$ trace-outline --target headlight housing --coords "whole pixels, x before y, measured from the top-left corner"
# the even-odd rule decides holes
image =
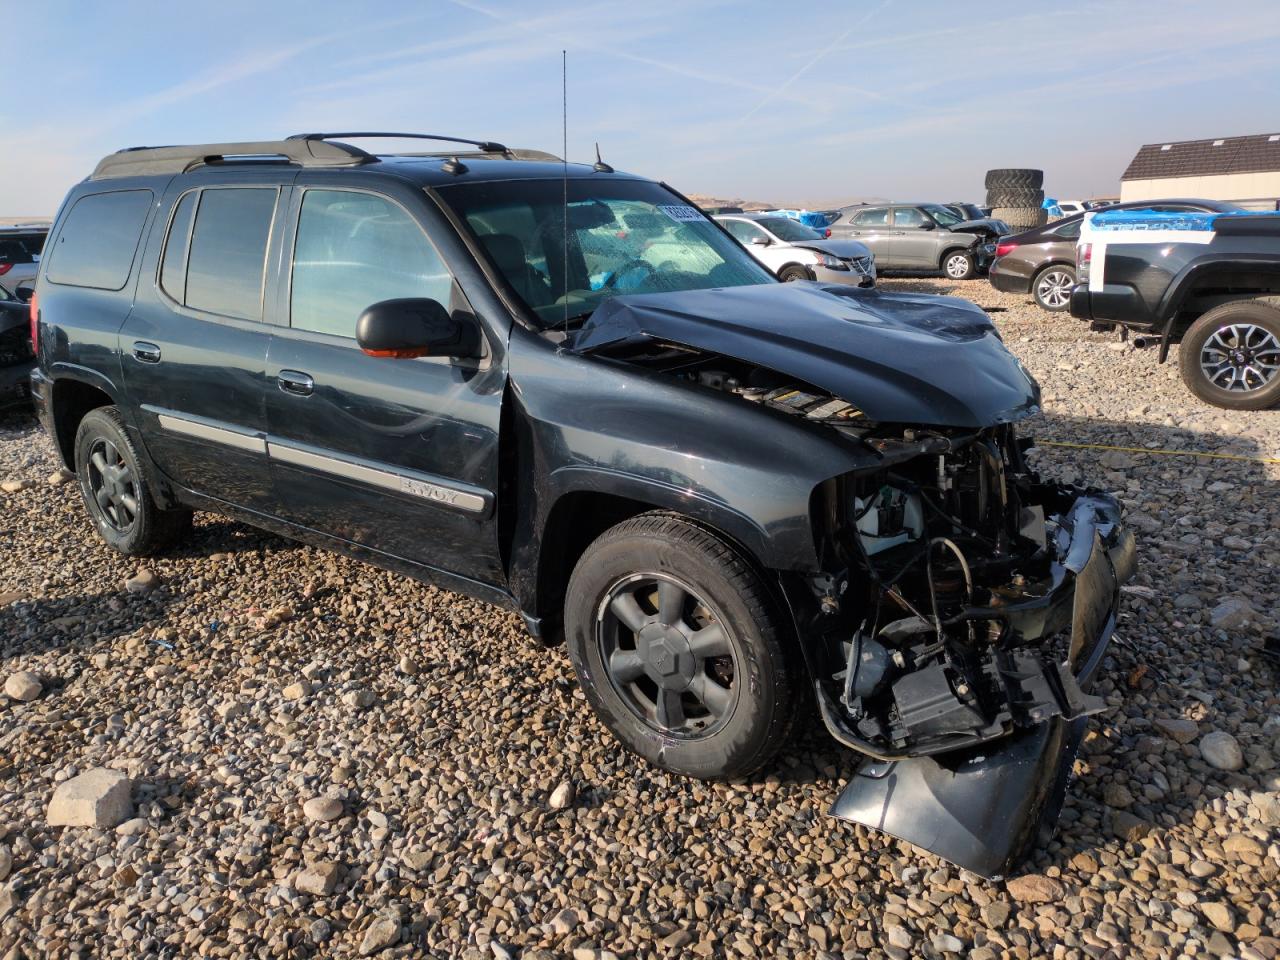
[[[848,269],[847,264],[833,256],[815,251],[816,264],[829,269],[842,270]]]

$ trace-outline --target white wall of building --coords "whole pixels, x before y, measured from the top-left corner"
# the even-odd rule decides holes
[[[1280,195],[1280,171],[1266,172],[1121,181],[1121,202],[1178,197],[1211,199],[1234,202],[1251,209],[1275,209]]]

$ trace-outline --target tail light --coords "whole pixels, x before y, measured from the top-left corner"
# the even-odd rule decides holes
[[[0,277],[5,275],[12,269],[13,263],[0,263]]]
[[[998,243],[996,247],[995,254],[997,258],[1002,257],[1010,253],[1017,248],[1018,244],[1014,242],[1006,242],[1002,243]]]
[[[1078,282],[1087,282],[1089,278],[1091,268],[1092,250],[1092,243],[1085,242],[1078,245],[1077,250],[1077,265],[1076,273]]]
[[[33,352],[38,356],[38,295],[34,292],[29,302],[29,318],[31,343]]]
[[[824,238],[829,238],[832,236],[832,232],[829,227],[824,229]]]

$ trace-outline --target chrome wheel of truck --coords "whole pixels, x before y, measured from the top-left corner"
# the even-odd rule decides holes
[[[1184,336],[1180,349],[1180,372],[1188,387],[1205,402],[1230,409],[1251,410],[1267,409],[1280,403],[1280,298],[1261,298],[1227,303],[1208,311],[1195,322]]]

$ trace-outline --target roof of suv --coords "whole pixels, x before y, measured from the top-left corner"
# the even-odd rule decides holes
[[[187,173],[204,168],[271,163],[329,170],[362,170],[376,165],[425,186],[445,185],[461,181],[482,181],[614,175],[613,169],[600,161],[593,165],[566,163],[550,152],[512,148],[490,141],[473,141],[454,137],[399,133],[344,133],[340,134],[299,134],[280,140],[174,146],[129,148],[111,154],[101,160],[90,177],[91,181],[123,177]],[[404,139],[444,141],[462,144],[469,149],[460,150],[383,154],[371,154],[341,139]],[[629,179],[639,179],[627,174],[616,175]]]

